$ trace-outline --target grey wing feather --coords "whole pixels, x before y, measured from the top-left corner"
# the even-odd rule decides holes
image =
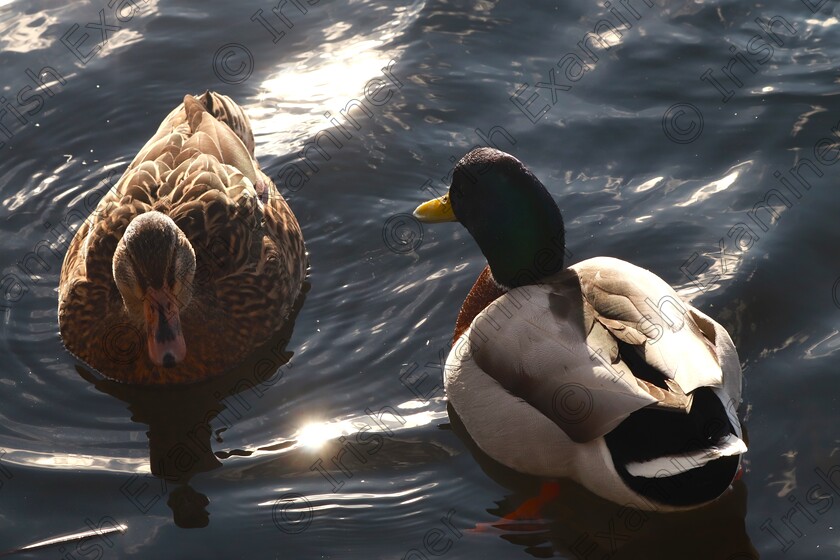
[[[650,272],[616,259],[600,257],[581,262],[541,285],[516,288],[497,300],[476,317],[468,333],[475,363],[509,392],[527,402],[553,421],[576,442],[590,441],[609,432],[634,411],[650,406],[687,410],[692,403],[688,393],[701,386],[724,387],[724,378],[721,363],[734,372],[726,382],[740,390],[740,371],[731,341],[722,327],[681,300],[669,285]],[[656,387],[634,375],[619,353],[618,340],[637,348],[644,360],[663,375],[667,389]]]

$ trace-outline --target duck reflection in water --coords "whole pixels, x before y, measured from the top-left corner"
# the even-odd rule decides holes
[[[195,475],[222,467],[221,460],[231,454],[213,451],[213,443],[222,443],[221,433],[243,418],[242,413],[251,407],[248,403],[260,398],[282,379],[288,362],[294,354],[285,348],[292,334],[296,317],[302,306],[309,286],[307,282],[283,328],[242,364],[222,376],[192,385],[157,387],[124,384],[100,377],[78,364],[77,371],[100,391],[126,402],[135,422],[148,424],[150,471],[157,480],[137,474],[131,475],[120,488],[123,495],[143,513],[147,512],[163,498],[172,510],[175,524],[184,528],[206,527],[209,523],[209,498],[189,485]],[[214,421],[223,425],[215,430],[210,424]]]

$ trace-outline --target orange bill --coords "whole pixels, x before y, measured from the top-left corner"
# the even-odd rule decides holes
[[[182,331],[176,298],[168,288],[164,287],[159,289],[149,288],[144,303],[147,332],[149,357],[156,366],[172,367],[183,360],[186,355],[186,346]]]

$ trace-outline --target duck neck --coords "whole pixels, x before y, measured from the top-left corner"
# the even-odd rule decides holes
[[[509,220],[505,223],[496,223],[479,235],[478,243],[486,258],[494,280],[500,287],[506,290],[521,286],[539,283],[543,279],[559,272],[564,268],[565,245],[563,221],[559,211],[552,200],[547,212],[521,219]]]
[[[457,318],[453,338],[453,344],[457,341],[460,336],[469,328],[476,316],[494,301],[506,293],[506,290],[496,283],[488,266],[483,269],[464,301]]]

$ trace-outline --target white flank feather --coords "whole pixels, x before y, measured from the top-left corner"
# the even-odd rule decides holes
[[[711,461],[724,457],[742,454],[747,451],[747,446],[742,440],[734,435],[730,434],[721,440],[718,445],[709,448],[681,454],[661,457],[649,461],[628,463],[625,468],[629,474],[635,477],[660,478],[681,474],[689,470],[704,466]]]

